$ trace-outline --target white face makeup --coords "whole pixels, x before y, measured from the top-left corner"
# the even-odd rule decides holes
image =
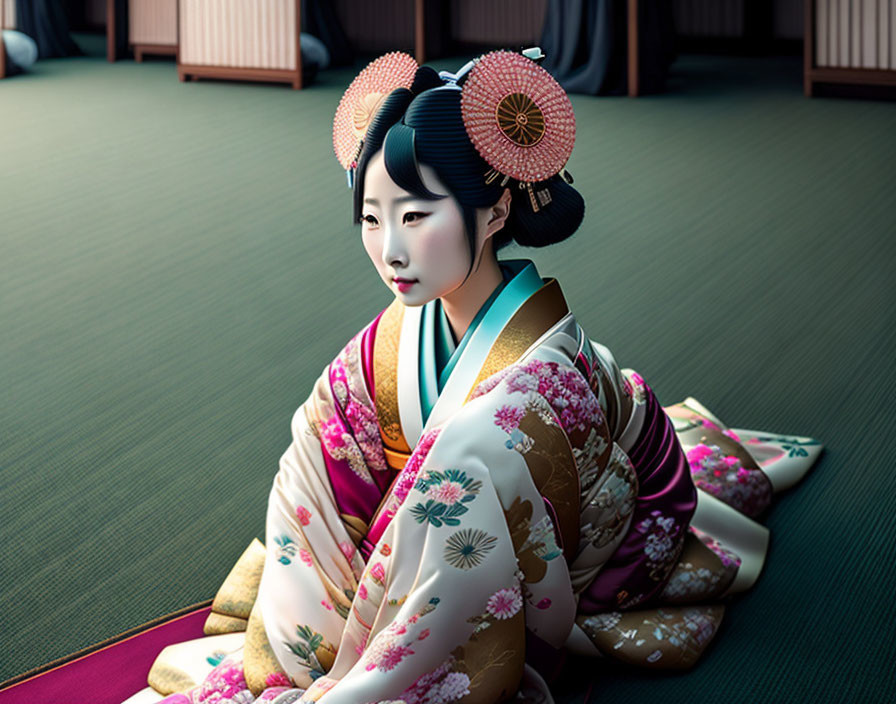
[[[462,211],[452,196],[436,201],[421,199],[399,187],[387,173],[382,149],[369,162],[366,170],[362,211],[362,238],[367,253],[383,280],[401,302],[409,306],[418,306],[451,293],[463,284],[470,268],[469,244],[465,235]],[[420,164],[422,181],[432,193],[447,194],[447,189],[430,166]]]

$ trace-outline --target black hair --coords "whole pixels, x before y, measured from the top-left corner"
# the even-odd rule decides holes
[[[500,199],[505,187],[509,187],[512,195],[510,212],[503,228],[493,236],[495,252],[513,241],[522,246],[541,247],[565,240],[577,230],[584,216],[584,202],[580,194],[559,175],[533,185],[534,190],[549,190],[550,203],[533,213],[527,190],[520,189],[517,181],[511,179],[508,185],[501,187],[501,177],[486,185],[485,178],[490,169],[471,142],[463,123],[461,112],[461,88],[453,83],[446,83],[431,67],[418,68],[411,90],[400,87],[387,96],[368,128],[354,177],[354,223],[360,223],[366,168],[371,158],[382,148],[387,173],[399,187],[420,198],[434,200],[444,197],[431,192],[421,180],[418,164],[425,164],[432,168],[460,205],[471,255],[471,267],[475,256],[476,209],[493,206]]]

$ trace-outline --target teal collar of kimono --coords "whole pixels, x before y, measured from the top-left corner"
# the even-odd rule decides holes
[[[533,263],[527,260],[510,260],[500,263],[504,279],[479,310],[461,340],[456,344],[447,318],[438,299],[427,303],[421,312],[419,327],[419,352],[418,365],[420,421],[427,426],[435,408],[440,405],[453,406],[458,393],[462,393],[461,403],[496,339],[517,310],[544,285]],[[451,393],[444,404],[439,404],[444,393]],[[456,384],[450,383],[455,376],[459,377]]]

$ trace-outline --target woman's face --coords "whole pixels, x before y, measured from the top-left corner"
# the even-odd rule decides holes
[[[465,234],[462,211],[453,196],[434,201],[420,198],[400,188],[387,173],[382,149],[368,162],[364,185],[364,200],[361,218],[363,242],[368,255],[385,283],[402,303],[409,306],[418,306],[451,293],[463,284],[470,269],[469,245]],[[448,195],[448,190],[430,166],[420,164],[422,181],[432,193]]]

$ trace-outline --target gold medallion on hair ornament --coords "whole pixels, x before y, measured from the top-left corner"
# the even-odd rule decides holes
[[[464,124],[474,146],[491,168],[486,175],[486,183],[491,183],[501,176],[502,187],[512,178],[518,180],[520,188],[528,191],[530,203],[534,212],[551,202],[550,192],[546,187],[533,189],[533,183],[543,182],[561,172],[569,180],[564,168],[571,154],[575,140],[575,118],[571,103],[565,91],[547,71],[522,54],[508,51],[497,51],[485,55],[478,60],[463,85],[461,103]]]

